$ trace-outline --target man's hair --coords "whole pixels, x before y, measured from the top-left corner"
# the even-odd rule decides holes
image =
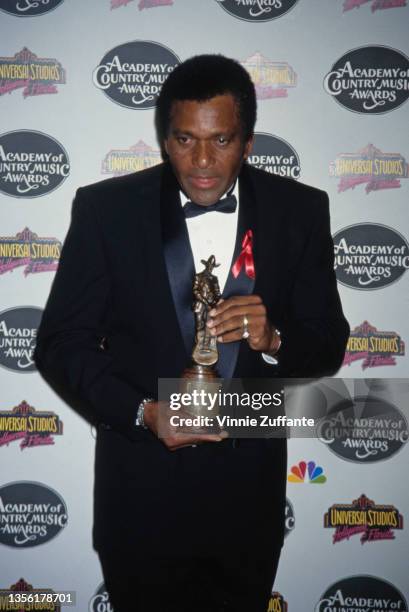
[[[221,55],[206,54],[192,57],[177,66],[168,77],[163,85],[157,101],[155,122],[160,144],[168,137],[172,106],[174,102],[186,100],[204,102],[216,96],[230,94],[235,99],[244,140],[248,140],[253,134],[256,120],[257,108],[255,88],[247,71],[236,61]]]

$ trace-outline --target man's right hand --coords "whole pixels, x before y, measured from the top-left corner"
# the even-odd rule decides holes
[[[228,437],[227,432],[222,431],[218,434],[212,434],[206,433],[206,429],[197,429],[191,434],[186,432],[186,429],[182,432],[180,427],[171,424],[170,418],[176,414],[170,408],[169,403],[162,401],[157,402],[146,402],[144,410],[144,421],[147,426],[165,445],[169,450],[173,451],[182,448],[196,445],[205,442],[220,442]]]

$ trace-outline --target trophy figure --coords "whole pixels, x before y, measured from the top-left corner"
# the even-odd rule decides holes
[[[195,344],[192,356],[193,362],[198,366],[213,366],[218,360],[218,353],[216,337],[211,335],[206,325],[208,317],[208,313],[217,303],[221,296],[218,280],[216,276],[212,274],[213,269],[221,264],[216,264],[214,255],[211,255],[207,261],[201,259],[201,263],[205,265],[205,270],[195,275],[194,279],[193,290],[194,299],[193,308],[195,316],[195,325],[196,329]]]
[[[193,390],[202,391],[206,393],[217,393],[221,386],[215,366],[218,360],[217,338],[211,335],[209,329],[206,324],[208,319],[208,313],[220,300],[221,294],[217,277],[212,273],[214,268],[221,264],[216,264],[215,256],[211,255],[207,260],[200,260],[205,267],[202,272],[195,274],[193,288],[194,301],[192,306],[195,317],[195,343],[192,355],[192,365],[183,371],[181,385],[181,392],[191,394]],[[208,406],[204,404],[187,406],[186,411],[193,416],[206,416],[215,417],[219,412],[219,407],[217,402],[210,412]]]

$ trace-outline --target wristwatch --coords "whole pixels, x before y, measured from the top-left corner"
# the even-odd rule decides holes
[[[135,423],[136,427],[141,427],[144,429],[148,429],[148,428],[144,421],[144,413],[145,405],[146,403],[156,401],[152,398],[148,397],[149,398],[144,398],[140,403],[138,407],[137,412]]]

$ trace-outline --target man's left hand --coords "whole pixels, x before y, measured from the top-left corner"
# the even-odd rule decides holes
[[[207,323],[212,335],[217,337],[217,341],[225,343],[239,340],[243,338],[244,324],[244,318],[247,317],[247,329],[249,333],[247,340],[251,349],[263,352],[276,352],[279,339],[274,326],[268,321],[266,308],[260,296],[254,295],[248,295],[246,296],[234,296],[220,302],[209,312],[210,318]]]

